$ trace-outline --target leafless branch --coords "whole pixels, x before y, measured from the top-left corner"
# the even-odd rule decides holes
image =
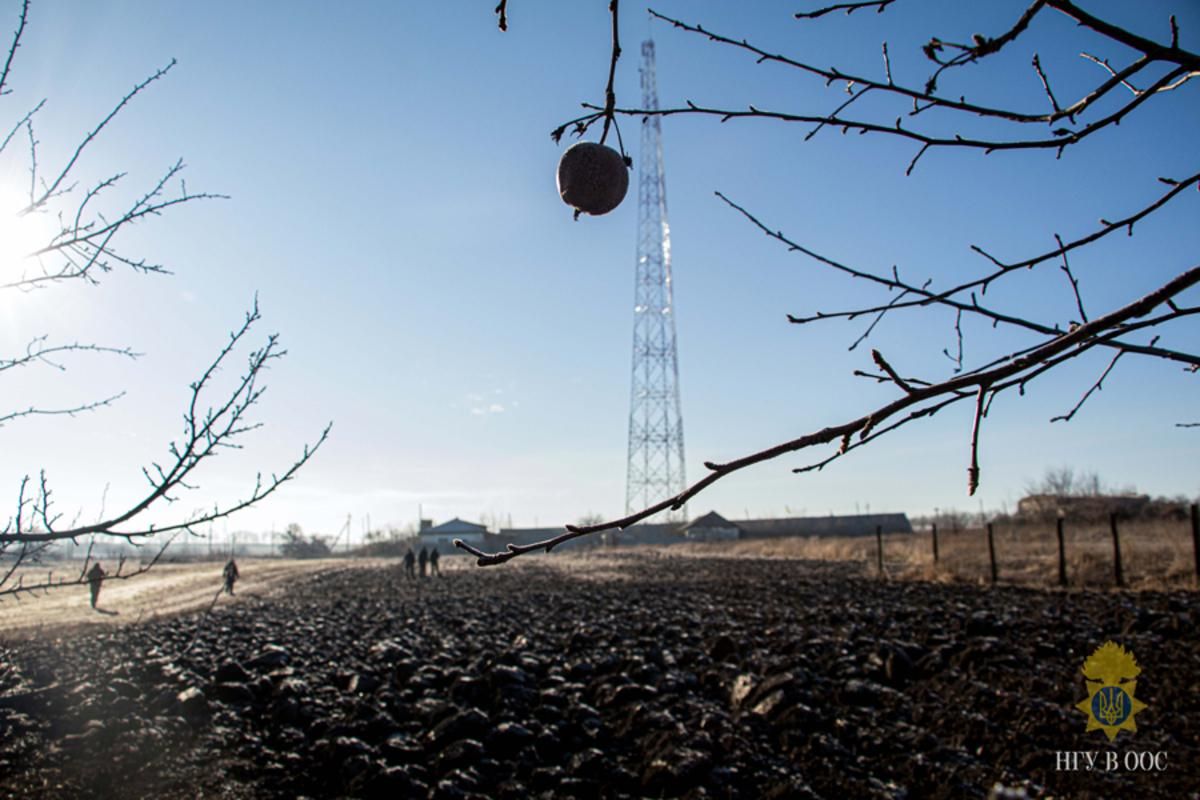
[[[1032,59],[1032,64],[1040,80],[1053,109],[1054,113],[1060,113],[1061,109],[1049,84],[1048,78],[1042,68],[1038,55],[1035,53]]]
[[[679,29],[703,36],[716,43],[744,50],[754,56],[758,63],[772,62],[800,70],[823,80],[827,83],[847,81],[863,87],[878,89],[910,101],[917,109],[924,110],[933,107],[1016,123],[1054,124],[1063,120],[1072,120],[1129,78],[1159,59],[1147,56],[1134,62],[1128,67],[1120,71],[1069,106],[1050,113],[1021,112],[1015,109],[986,106],[966,102],[962,99],[943,97],[933,94],[928,85],[922,89],[914,89],[894,82],[891,75],[890,62],[885,51],[886,81],[880,82],[863,75],[847,73],[839,69],[822,67],[763,50],[747,41],[712,32],[698,25],[692,25],[650,10],[650,14]],[[1179,60],[1165,59],[1184,67],[1187,72],[1197,67],[1189,67],[1191,55],[1179,50]],[[983,48],[989,53],[998,51],[995,42],[1007,43],[1011,38],[984,39],[990,43]],[[921,112],[915,109],[910,116]]]
[[[917,145],[906,174],[931,150],[954,148],[983,152],[1052,151],[1059,157],[1069,148],[1118,125],[1149,102],[1166,103],[1165,96],[1200,74],[1200,56],[1180,48],[1178,24],[1172,17],[1169,44],[1158,43],[1087,13],[1068,0],[1032,0],[1012,23],[993,36],[976,34],[961,43],[933,36],[922,49],[935,68],[918,89],[894,76],[887,44],[882,45],[883,75],[877,78],[812,64],[651,11],[651,15],[681,30],[746,53],[758,63],[785,66],[847,91],[831,114],[748,106],[714,107],[687,100],[677,107],[643,109],[584,103],[585,114],[556,129],[556,138],[570,127],[581,135],[593,123],[621,116],[662,117],[675,115],[714,118],[723,123],[743,119],[809,125],[806,140],[828,128],[907,140]],[[955,365],[951,378],[904,377],[876,350],[872,355],[880,373],[854,373],[896,387],[901,396],[857,418],[822,429],[726,463],[707,463],[710,473],[672,497],[619,519],[594,525],[568,525],[561,534],[530,545],[510,545],[505,552],[489,553],[456,541],[482,565],[502,563],[529,551],[547,550],[579,536],[633,525],[665,511],[680,509],[691,498],[727,474],[786,454],[832,444],[834,453],[796,471],[816,470],[881,436],[956,403],[975,401],[969,447],[968,490],[973,494],[980,484],[980,436],[983,420],[999,395],[1013,389],[1020,395],[1032,381],[1100,347],[1110,352],[1109,366],[1066,419],[1097,390],[1123,354],[1147,355],[1200,371],[1200,353],[1158,346],[1158,335],[1145,344],[1135,339],[1141,331],[1157,331],[1200,313],[1200,308],[1177,303],[1177,296],[1200,282],[1200,266],[1189,267],[1148,294],[1093,319],[1085,312],[1080,283],[1067,257],[1121,229],[1131,235],[1136,224],[1200,183],[1200,172],[1185,180],[1160,179],[1170,187],[1161,197],[1120,220],[1101,220],[1097,229],[1070,242],[1055,234],[1056,248],[1018,262],[1005,262],[976,245],[971,248],[992,265],[981,274],[940,290],[927,281],[902,279],[896,266],[888,275],[835,260],[797,243],[718,192],[717,196],[772,239],[828,268],[889,294],[887,302],[862,302],[847,310],[787,318],[796,323],[864,317],[873,319],[851,348],[867,339],[885,315],[905,309],[943,308],[954,312],[958,356],[942,351]],[[1094,56],[1106,73],[1061,103],[1039,55],[1031,62],[1050,110],[1030,111],[1004,105],[985,105],[939,94],[938,82],[948,71],[986,59],[1008,48],[1043,19],[1046,9],[1055,10],[1112,44],[1134,51],[1125,66]],[[980,303],[991,285],[1051,260],[1060,260],[1080,319],[1059,323],[1034,320],[1026,310],[1013,312]],[[1035,334],[1035,340],[968,369],[964,363],[963,315]],[[872,7],[881,12],[891,1],[839,3],[795,15],[802,20]],[[989,124],[981,133],[968,135],[954,120],[977,119]],[[902,100],[902,114],[893,116],[879,100]],[[1049,135],[1029,129],[1030,124],[1049,125]],[[945,112],[935,123],[927,110]],[[875,105],[857,102],[869,93]]]
[[[79,404],[74,406],[58,408],[46,408],[35,406],[30,406],[26,408],[0,414],[0,427],[13,420],[27,417],[40,416],[64,416],[73,417],[79,414],[92,411],[110,406],[125,395],[124,391],[99,400]]]
[[[901,397],[851,421],[817,431],[723,464],[708,462],[709,474],[676,495],[625,517],[596,525],[581,526],[567,525],[564,534],[526,545],[509,545],[505,552],[485,553],[459,540],[454,541],[456,546],[476,556],[479,566],[499,564],[525,553],[541,550],[548,552],[558,545],[577,537],[612,529],[623,529],[664,511],[681,508],[689,499],[724,477],[749,466],[771,460],[783,455],[849,438],[855,435],[865,438],[882,423],[904,412],[927,403],[944,403],[948,396],[956,401],[965,389],[977,391],[977,410],[981,414],[984,397],[1027,382],[1047,362],[1057,357],[1074,358],[1096,346],[1131,321],[1145,316],[1167,300],[1200,282],[1200,266],[1195,266],[1140,299],[1080,326],[990,370],[972,372],[908,392]],[[972,466],[977,477],[978,464],[973,461]],[[971,440],[978,441],[975,432]]]
[[[882,12],[896,0],[866,0],[862,2],[851,2],[832,5],[810,12],[796,12],[793,16],[797,19],[815,19],[834,12],[843,11],[848,15],[858,10],[866,8],[875,8],[877,14]]]
[[[717,117],[723,122],[738,119],[755,119],[784,122],[818,124],[822,123],[848,131],[882,134],[907,139],[929,148],[968,149],[980,150],[986,153],[1021,150],[1054,150],[1059,156],[1067,148],[1111,126],[1118,124],[1157,91],[1173,83],[1187,72],[1179,68],[1160,78],[1145,92],[1110,114],[1077,130],[1057,129],[1050,138],[986,139],[959,135],[943,136],[926,133],[904,127],[899,117],[890,124],[816,114],[806,114],[760,109],[752,105],[744,109],[703,107],[690,102],[686,107],[658,109],[615,108],[612,113],[634,117],[690,115]],[[585,103],[584,107],[597,113],[581,117],[579,121],[595,120],[604,116],[604,109]]]
[[[119,174],[100,182],[86,193],[75,212],[73,225],[62,230],[52,241],[28,255],[37,260],[38,270],[31,274],[27,272],[15,280],[0,285],[0,290],[11,289],[27,290],[66,280],[81,279],[95,283],[94,270],[108,272],[118,263],[144,273],[169,273],[162,265],[129,258],[115,250],[112,243],[117,233],[126,227],[146,218],[159,215],[172,207],[199,200],[228,199],[226,195],[211,193],[190,193],[182,185],[178,195],[164,196],[167,185],[183,171],[185,165],[180,160],[166,171],[154,186],[110,222],[102,215],[85,221],[84,214],[91,202],[105,190],[115,186],[125,174]],[[51,255],[62,256],[62,263],[48,267],[43,258]]]
[[[89,582],[86,573],[91,557],[91,542],[80,574],[71,578],[63,577],[55,580],[52,571],[41,581],[26,582],[23,575],[17,576],[15,583],[12,579],[20,567],[38,562],[38,558],[50,543],[33,544],[21,543],[13,563],[0,577],[0,601],[8,598],[19,600],[22,595],[40,596],[56,590],[85,585]],[[148,561],[140,562],[133,571],[123,572],[124,559],[117,570],[105,575],[104,582],[129,580],[148,573],[157,565],[178,536],[178,532],[166,538]]]
[[[501,0],[495,8],[494,12],[498,17],[498,26],[501,31],[507,31],[508,27],[507,18],[507,0]]]
[[[611,45],[608,77],[604,95],[605,101],[603,107],[596,107],[599,113],[589,114],[561,125],[550,133],[554,142],[559,142],[569,127],[576,137],[582,137],[595,121],[602,120],[603,126],[600,143],[605,143],[611,126],[617,132],[619,151],[627,164],[631,163],[624,149],[615,115],[616,99],[614,85],[617,64],[622,52],[619,39],[619,0],[610,0],[609,7],[611,22]]]
[[[962,286],[940,292],[931,291],[927,285],[919,286],[901,281],[895,271],[888,277],[856,268],[818,253],[790,239],[780,231],[769,227],[748,211],[716,191],[718,197],[768,236],[787,246],[790,251],[798,252],[828,267],[854,278],[861,279],[892,291],[899,291],[918,296],[916,300],[905,300],[901,297],[894,298],[886,304],[836,312],[821,312],[809,317],[788,316],[789,322],[802,324],[841,317],[851,319],[870,314],[882,314],[895,309],[937,305],[979,316],[993,323],[1016,327],[1047,336],[1059,336],[1063,328],[982,306],[972,292],[969,302],[954,299],[953,295],[962,291]],[[1200,355],[1144,346],[1119,340],[1106,340],[1103,344],[1194,366],[1200,365]],[[963,285],[969,288],[979,282]]]
[[[945,356],[953,362],[955,374],[961,372],[963,368],[964,344],[962,326],[962,310],[957,308],[955,318],[955,323],[954,327],[956,336],[957,348],[955,355],[951,355],[947,348],[942,351]]]
[[[902,378],[901,378],[878,350],[872,350],[872,357],[877,366],[885,372],[890,380],[898,386],[903,391],[907,393],[911,393],[915,390]]]
[[[619,0],[610,0],[609,7],[611,19],[612,41],[610,64],[607,83],[605,90],[604,122],[600,143],[605,143],[610,127],[614,119],[613,110],[616,104],[616,98],[614,88],[614,82],[617,63],[621,54],[621,49],[619,41],[619,26],[618,22]]]
[[[283,357],[276,334],[268,337],[265,345],[250,352],[246,368],[227,395],[215,405],[205,404],[215,378],[260,318],[257,302],[198,380],[191,385],[182,438],[168,444],[170,459],[165,467],[154,463],[142,471],[151,486],[146,495],[123,511],[91,524],[60,528],[52,494],[43,474],[39,488],[30,495],[28,478],[22,482],[16,509],[0,530],[0,553],[9,545],[23,546],[100,535],[127,541],[190,530],[195,526],[225,518],[266,498],[295,476],[327,439],[331,426],[326,426],[314,443],[304,446],[302,453],[284,472],[265,479],[260,473],[248,495],[168,523],[139,521],[144,516],[176,499],[176,493],[193,487],[190,479],[197,469],[225,449],[240,448],[242,437],[261,426],[246,417],[265,392],[258,379],[273,360]]]
[[[1062,255],[1062,262],[1061,269],[1066,275],[1069,281],[1076,302],[1076,306],[1082,322],[1087,322],[1087,315],[1083,305],[1079,290],[1079,283],[1071,271],[1067,255],[1067,251],[1060,236],[1056,233],[1055,238],[1059,245],[1059,249]]]
[[[32,201],[26,212],[40,206],[58,191],[87,147],[97,138],[102,131],[130,101],[152,83],[166,75],[176,64],[176,60],[172,59],[168,65],[158,70],[148,78],[134,86],[132,90],[123,97],[102,121],[85,136],[56,178],[47,185],[40,197]]]
[[[250,349],[244,369],[226,390],[217,386],[218,375],[246,349],[251,328],[260,318],[258,299],[198,380],[190,385],[182,435],[167,445],[168,458],[141,469],[150,486],[139,500],[90,524],[63,518],[45,471],[20,481],[12,514],[0,526],[0,594],[15,597],[84,582],[96,536],[136,545],[147,538],[166,535],[156,556],[131,571],[125,571],[124,558],[107,580],[132,578],[153,568],[177,534],[194,531],[194,526],[225,518],[263,500],[295,476],[328,438],[329,426],[281,473],[265,478],[260,473],[247,493],[191,513],[166,514],[187,491],[197,487],[197,471],[222,451],[241,448],[245,436],[262,425],[249,417],[266,389],[261,380],[270,363],[286,354],[274,333],[257,349]],[[122,265],[140,272],[167,273],[166,267],[121,252],[115,243],[121,230],[189,202],[225,197],[219,194],[190,192],[182,178],[183,160],[169,167],[149,188],[124,201],[113,197],[124,186],[125,172],[114,172],[84,190],[73,207],[63,208],[65,198],[77,190],[74,175],[98,138],[133,100],[172,69],[174,60],[128,91],[82,139],[49,181],[43,181],[33,120],[45,100],[23,116],[0,144],[2,152],[22,129],[29,139],[30,202],[18,215],[55,213],[60,230],[19,264],[20,274],[6,276],[0,290],[33,291],[73,279],[96,283],[98,274]],[[130,348],[79,343],[59,344],[41,336],[32,338],[22,354],[0,357],[0,376],[35,364],[63,370],[69,356],[104,354],[135,358],[139,355]],[[53,543],[78,540],[83,536],[89,541],[83,572],[75,579],[30,579],[22,569],[35,563]],[[39,415],[72,415],[110,405],[124,393],[102,399],[59,407],[31,407],[0,413],[0,426],[14,419]],[[26,0],[0,79],[0,94],[7,94],[6,85],[30,9]],[[100,207],[112,198],[118,204],[114,210]]]
[[[1125,353],[1123,352],[1117,352],[1114,356],[1106,368],[1101,375],[1084,394],[1072,409],[1067,413],[1063,415],[1052,417],[1050,422],[1065,421],[1070,421],[1092,395],[1095,391],[1100,391],[1104,380],[1114,368],[1117,362]]]
[[[1081,9],[1069,0],[1047,0],[1047,5],[1063,13],[1080,24],[1106,37],[1143,53],[1150,58],[1178,64],[1192,71],[1200,70],[1200,55],[1184,50],[1178,46],[1177,25],[1172,24],[1173,35],[1171,45],[1164,45],[1136,34],[1125,28],[1108,22]]]
[[[24,0],[19,16],[18,25],[9,48],[3,69],[0,73],[0,96],[7,94],[12,90],[6,88],[13,61],[20,45],[20,41],[27,23],[29,7],[29,0]]]
[[[982,423],[982,418],[986,415],[985,402],[989,386],[981,383],[978,388],[972,428],[970,450],[971,456],[970,465],[968,469],[968,495],[974,495],[980,483],[980,469],[978,457],[979,439]]]

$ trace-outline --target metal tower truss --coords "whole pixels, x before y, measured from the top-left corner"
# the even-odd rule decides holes
[[[631,513],[671,497],[685,488],[683,423],[681,413],[670,256],[670,233],[667,214],[660,117],[654,116],[642,120],[638,181],[639,209],[635,288],[632,374],[627,467],[626,513]],[[642,46],[641,83],[644,109],[658,109],[654,42],[646,41]],[[657,521],[687,520],[686,508],[658,516]]]

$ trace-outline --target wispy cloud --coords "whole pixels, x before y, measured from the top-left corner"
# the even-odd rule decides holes
[[[489,416],[503,413],[512,408],[516,408],[518,404],[515,399],[506,398],[506,389],[497,387],[485,392],[471,392],[466,395],[466,407],[472,416]]]
[[[505,412],[505,406],[499,403],[491,403],[485,406],[481,405],[471,407],[470,412],[472,415],[479,416],[498,414]]]

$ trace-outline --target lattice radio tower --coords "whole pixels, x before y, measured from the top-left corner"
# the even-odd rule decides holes
[[[685,488],[683,423],[681,413],[670,257],[670,235],[667,212],[660,117],[652,116],[643,118],[638,178],[639,208],[631,394],[627,468],[626,513],[631,513],[680,493]],[[649,40],[642,44],[643,65],[641,70],[642,108],[658,110],[654,42]],[[674,512],[666,512],[658,519],[678,520],[687,518],[686,507]]]

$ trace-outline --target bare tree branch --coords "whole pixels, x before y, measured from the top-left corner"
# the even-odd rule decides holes
[[[882,45],[883,76],[876,78],[809,63],[651,11],[651,15],[679,29],[751,55],[757,63],[782,65],[846,91],[831,113],[747,106],[713,107],[687,100],[677,107],[646,109],[584,103],[586,113],[559,126],[555,138],[571,127],[580,135],[596,122],[620,116],[684,116],[806,124],[806,140],[829,128],[912,141],[917,147],[905,171],[910,174],[930,150],[956,148],[983,152],[1053,151],[1057,157],[1086,139],[1099,136],[1143,109],[1153,97],[1160,104],[1200,73],[1200,57],[1180,47],[1178,22],[1170,18],[1170,44],[1159,43],[1083,11],[1070,0],[1032,0],[1013,22],[994,36],[976,34],[961,42],[932,36],[921,49],[934,68],[919,89],[908,85],[894,75],[887,42]],[[1159,346],[1158,334],[1145,343],[1137,338],[1144,332],[1160,332],[1200,313],[1200,307],[1184,305],[1177,296],[1200,283],[1200,266],[1189,267],[1144,296],[1115,303],[1116,309],[1090,319],[1072,261],[1077,251],[1121,229],[1132,236],[1134,226],[1200,183],[1200,172],[1183,180],[1159,179],[1169,187],[1163,195],[1117,221],[1102,220],[1094,231],[1069,241],[1054,233],[1056,248],[1016,262],[1005,262],[976,245],[971,248],[991,264],[984,272],[944,289],[903,278],[895,265],[890,275],[840,262],[797,243],[718,192],[717,196],[765,234],[823,266],[890,294],[886,301],[863,301],[846,310],[788,318],[799,325],[837,318],[872,320],[850,349],[867,339],[885,315],[909,309],[943,308],[954,312],[957,355],[942,351],[955,364],[952,378],[904,377],[877,349],[871,353],[879,373],[854,372],[860,376],[895,386],[901,396],[857,418],[795,438],[726,463],[707,463],[709,473],[679,494],[619,519],[593,525],[568,525],[561,534],[530,545],[509,545],[505,552],[488,553],[459,541],[455,545],[475,555],[480,565],[503,563],[524,553],[549,549],[579,536],[633,525],[666,510],[678,510],[692,497],[731,472],[790,453],[833,444],[834,453],[796,471],[817,470],[892,431],[958,403],[975,400],[969,444],[968,492],[973,494],[980,484],[980,435],[983,422],[998,395],[1013,389],[1020,395],[1031,382],[1100,347],[1110,352],[1110,364],[1064,419],[1070,419],[1100,387],[1119,359],[1128,353],[1149,356],[1200,371],[1200,352]],[[1123,54],[1115,64],[1100,56],[1088,56],[1106,71],[1097,81],[1060,100],[1040,55],[1032,55],[1032,65],[1041,87],[1038,111],[968,102],[965,96],[947,97],[938,92],[938,82],[947,72],[988,58],[1009,48],[1044,19],[1047,8],[1062,13]],[[1074,308],[1061,324],[1033,319],[1027,310],[1010,311],[980,303],[993,283],[1013,281],[1028,270],[1057,259],[1070,285]],[[963,315],[1034,334],[1035,340],[968,369],[964,363]],[[811,21],[837,11],[884,10],[893,0],[837,3],[794,16]],[[901,100],[907,110],[894,117],[880,101]],[[986,122],[982,133],[968,135],[962,120]],[[1049,126],[1049,134],[1029,129],[1030,124]],[[943,113],[936,122],[926,113],[934,108]],[[869,93],[875,105],[858,102]]]
[[[165,468],[155,463],[142,471],[151,486],[147,494],[120,513],[94,523],[77,527],[59,528],[54,514],[52,496],[43,477],[41,488],[32,499],[26,498],[24,481],[16,510],[0,530],[0,546],[14,542],[38,543],[101,535],[128,540],[179,531],[227,517],[264,499],[294,477],[327,439],[331,426],[327,426],[313,444],[304,446],[302,453],[286,471],[265,481],[260,473],[249,495],[169,523],[141,523],[124,527],[152,509],[174,500],[174,492],[191,488],[188,479],[197,469],[224,449],[241,447],[241,437],[262,425],[249,422],[246,416],[266,390],[257,383],[268,363],[282,356],[276,335],[269,336],[265,346],[250,353],[247,368],[224,399],[216,405],[205,408],[203,400],[214,378],[260,317],[257,301],[241,326],[230,334],[229,341],[199,379],[191,385],[187,411],[184,416],[184,436],[168,445],[171,460]]]
[[[875,8],[876,13],[881,13],[896,0],[865,0],[861,2],[850,2],[832,5],[810,12],[796,12],[793,16],[797,19],[815,19],[834,12],[843,11],[848,15],[865,8]]]
[[[0,73],[0,96],[7,94],[12,90],[6,88],[12,65],[17,51],[27,22],[29,7],[29,0],[24,0],[19,16],[18,25],[9,48],[3,69]]]
[[[968,388],[976,388],[980,410],[983,398],[989,391],[994,394],[1018,384],[1016,379],[1036,373],[1041,365],[1057,356],[1075,357],[1101,343],[1104,336],[1118,330],[1131,320],[1145,316],[1167,300],[1200,282],[1200,264],[1188,270],[1142,298],[1057,337],[1022,356],[990,370],[963,375],[926,387],[914,388],[902,397],[848,422],[820,430],[723,464],[709,462],[705,465],[711,472],[679,494],[625,517],[596,525],[582,526],[567,525],[565,534],[527,545],[509,545],[505,552],[487,554],[457,539],[454,545],[476,556],[479,566],[500,564],[524,553],[540,550],[550,551],[556,546],[577,537],[612,529],[623,529],[663,511],[680,508],[691,498],[718,480],[741,469],[791,453],[858,435],[865,438],[880,423],[923,403],[942,401],[948,395],[956,395]],[[973,460],[972,468],[977,479],[978,465]],[[977,442],[977,433],[971,439]]]
[[[1098,378],[1069,412],[1063,415],[1057,416],[1051,418],[1051,422],[1064,421],[1070,421],[1086,402],[1090,398],[1093,393],[1102,389],[1102,385],[1104,380],[1114,368],[1117,362],[1125,353],[1123,351],[1115,354],[1110,362],[1099,378]]]
[[[165,534],[161,547],[151,559],[126,572],[124,558],[106,580],[128,580],[153,568],[179,533],[195,533],[195,526],[226,518],[263,500],[293,478],[323,444],[330,433],[330,425],[281,473],[265,478],[260,472],[246,493],[193,512],[167,514],[186,492],[197,488],[196,473],[223,451],[242,448],[245,436],[263,424],[249,418],[265,390],[260,378],[272,362],[285,354],[275,333],[248,354],[246,366],[227,391],[217,387],[217,376],[246,348],[248,335],[260,316],[256,297],[254,305],[198,380],[190,385],[182,436],[167,444],[168,459],[141,468],[149,487],[141,498],[123,509],[89,524],[64,519],[44,469],[34,481],[28,474],[19,484],[15,506],[0,530],[0,596],[20,597],[87,582],[86,570],[97,536],[138,546],[141,540]],[[118,234],[129,226],[157,217],[183,204],[226,196],[189,191],[182,178],[183,160],[169,167],[149,189],[123,201],[115,195],[125,184],[126,172],[113,172],[84,191],[73,207],[62,207],[77,188],[74,175],[95,142],[132,100],[175,67],[174,60],[128,91],[82,139],[49,181],[42,180],[33,118],[44,105],[44,100],[23,116],[0,143],[0,152],[23,130],[29,140],[29,204],[17,216],[57,212],[58,230],[17,265],[0,264],[4,269],[18,268],[0,281],[0,290],[34,291],[76,279],[95,285],[100,274],[122,265],[143,273],[168,273],[163,265],[128,255],[117,248]],[[32,337],[23,354],[0,357],[0,377],[10,377],[21,368],[40,365],[64,371],[69,356],[105,354],[135,358],[139,355],[130,348],[94,344],[50,342],[47,336]],[[83,571],[76,578],[29,578],[28,570],[57,542],[78,542],[83,536],[89,543]],[[123,392],[102,399],[58,407],[31,406],[12,411],[0,410],[0,427],[16,419],[42,415],[73,415],[107,406],[123,396]],[[0,79],[0,95],[7,94],[6,84],[28,17],[29,2],[25,1]],[[115,210],[100,207],[110,199],[119,204]]]
[[[38,596],[47,594],[51,591],[89,584],[86,572],[91,556],[94,539],[89,546],[80,574],[72,578],[62,577],[56,580],[52,571],[47,573],[46,578],[40,581],[26,582],[23,575],[17,576],[16,582],[12,580],[19,568],[28,564],[36,564],[50,543],[35,544],[26,542],[21,544],[13,563],[0,577],[0,600],[11,598],[19,601],[22,595]],[[133,579],[149,572],[157,565],[178,536],[178,532],[166,538],[148,561],[140,562],[136,568],[127,572],[123,571],[123,560],[116,571],[105,575],[104,581],[121,581]]]
[[[895,271],[891,276],[882,276],[853,267],[820,254],[790,239],[780,231],[770,228],[749,212],[717,191],[717,196],[767,235],[785,245],[792,251],[801,253],[824,265],[855,278],[861,279],[888,289],[918,296],[917,300],[904,300],[902,296],[894,298],[886,304],[837,312],[820,312],[810,317],[787,316],[790,322],[800,324],[842,317],[852,319],[869,314],[882,314],[895,309],[934,305],[938,305],[979,316],[995,324],[1004,324],[1048,336],[1056,336],[1062,333],[1062,328],[982,306],[972,292],[969,302],[956,300],[951,295],[962,292],[963,286],[941,292],[933,292],[926,286],[916,286],[899,280]],[[1105,346],[1120,348],[1194,366],[1200,366],[1200,354],[1195,354],[1138,345],[1120,340],[1104,341]],[[865,336],[855,341],[856,346]],[[978,285],[974,282],[964,286]]]

